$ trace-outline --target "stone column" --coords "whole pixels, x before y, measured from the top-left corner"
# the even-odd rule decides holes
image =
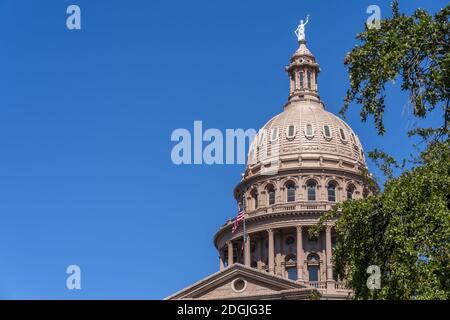
[[[222,249],[220,249],[219,254],[219,268],[221,272],[224,268],[224,250]]]
[[[304,256],[303,246],[302,239],[302,226],[300,225],[296,227],[297,235],[296,245],[297,265],[297,280],[299,281],[303,281]]]
[[[258,236],[255,240],[254,238],[255,244],[256,245],[255,252],[256,252],[258,256],[257,261],[257,269],[260,270],[262,269],[262,237]]]
[[[282,266],[282,256],[281,249],[282,235],[280,231],[277,231],[275,235],[275,249],[276,255],[275,253],[276,261],[276,267],[275,265],[276,273],[277,275],[282,276],[283,271]]]
[[[268,259],[269,269],[269,273],[274,273],[274,234],[272,229],[269,229],[268,232]]]
[[[326,262],[327,274],[326,272],[327,277],[327,281],[333,281],[333,267],[331,263],[332,253],[331,231],[332,226],[326,226]]]
[[[250,241],[250,235],[247,234],[246,237],[247,238],[245,243],[244,246],[244,250],[245,250],[244,255],[245,257],[244,256],[245,261],[244,262],[245,266],[250,267],[251,265],[251,258]]]
[[[231,267],[233,264],[233,243],[230,241],[227,242],[228,250],[228,267]]]

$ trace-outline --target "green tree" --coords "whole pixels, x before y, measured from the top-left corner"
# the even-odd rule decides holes
[[[438,128],[432,128],[437,135],[448,134],[450,115],[449,111],[450,61],[450,46],[449,42],[450,26],[448,21],[450,10],[448,5],[433,16],[421,9],[416,10],[411,17],[399,12],[398,1],[393,1],[392,6],[392,17],[380,21],[380,29],[366,27],[365,31],[357,35],[357,39],[361,42],[347,55],[345,62],[350,78],[350,87],[345,98],[343,107],[340,112],[343,116],[351,103],[355,102],[362,106],[360,114],[363,121],[367,121],[367,116],[372,115],[379,134],[384,134],[383,116],[385,108],[385,86],[390,82],[401,81],[401,89],[408,92],[414,116],[424,118],[438,106],[443,110],[443,119],[442,126]]]
[[[420,159],[422,164],[404,172],[397,178],[389,179],[382,193],[365,199],[353,200],[336,205],[332,211],[322,217],[320,222],[312,231],[316,236],[323,222],[337,218],[335,228],[338,238],[333,254],[336,272],[342,278],[346,279],[348,286],[355,290],[355,298],[366,299],[450,299],[450,146],[448,142],[432,142],[428,149],[421,154]],[[366,271],[369,265],[378,265],[381,269],[381,290],[369,290],[366,283],[369,276]]]
[[[450,143],[448,138],[449,128],[449,86],[450,82],[449,17],[450,9],[448,5],[433,16],[420,9],[409,16],[400,13],[397,0],[392,5],[392,17],[382,20],[379,29],[367,29],[356,37],[362,42],[348,54],[345,61],[350,77],[350,87],[345,98],[341,114],[345,114],[353,101],[361,106],[361,120],[366,121],[369,115],[373,117],[378,134],[384,134],[383,116],[385,108],[385,85],[390,82],[401,81],[401,89],[408,93],[414,116],[424,118],[432,111],[442,110],[442,124],[435,128],[415,128],[408,135],[420,135],[426,142],[424,150],[418,152],[419,156],[409,161],[412,165],[410,169],[405,169],[405,159],[400,163],[381,150],[374,150],[368,154],[387,177],[383,191],[365,199],[351,200],[337,205],[311,230],[312,236],[316,236],[326,220],[336,220],[335,227],[338,238],[333,255],[336,273],[347,281],[347,285],[355,291],[355,298],[364,299],[450,299]],[[367,285],[367,267],[377,265],[381,270],[381,290],[370,290]],[[393,176],[396,168],[403,172],[397,177]]]

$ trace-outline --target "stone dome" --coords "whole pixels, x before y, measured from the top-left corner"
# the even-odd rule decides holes
[[[299,46],[291,58],[290,63],[285,69],[289,75],[290,85],[289,97],[283,111],[271,119],[264,125],[250,144],[247,167],[234,191],[239,214],[234,220],[230,219],[221,226],[214,238],[214,244],[219,252],[220,269],[224,270],[236,263],[242,263],[261,272],[293,280],[308,287],[312,287],[333,297],[348,297],[349,292],[341,282],[333,277],[334,264],[332,260],[333,240],[338,236],[333,230],[337,217],[330,218],[315,240],[309,236],[309,230],[339,202],[365,198],[377,191],[372,182],[365,163],[363,148],[357,135],[342,119],[327,111],[319,95],[317,77],[320,71],[320,67],[311,51],[306,47],[303,30],[306,23],[299,25]]]
[[[289,99],[282,112],[268,121],[258,133],[250,146],[248,157],[248,165],[242,178],[246,179],[261,174],[266,174],[272,171],[276,173],[285,169],[316,167],[322,168],[326,167],[346,170],[359,173],[366,167],[363,149],[359,139],[350,126],[337,116],[325,110],[324,104],[321,100],[318,91],[317,77],[321,70],[314,56],[306,46],[306,42],[303,40],[291,58],[290,65],[285,68],[290,78],[290,90]]]
[[[307,163],[309,159],[322,158],[322,164],[327,161],[335,162],[341,165],[346,165],[355,169],[366,166],[363,149],[359,139],[350,126],[337,116],[325,110],[322,102],[308,99],[291,102],[286,106],[285,110],[268,121],[258,133],[251,145],[248,157],[249,171],[253,168],[273,162],[277,158],[281,160],[296,160]]]

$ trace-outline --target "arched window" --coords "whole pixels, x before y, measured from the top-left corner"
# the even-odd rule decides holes
[[[346,190],[347,195],[347,199],[349,200],[353,199],[353,195],[354,191],[355,188],[351,185],[349,185]]]
[[[290,254],[286,256],[285,261],[286,264],[295,264],[297,260],[295,254]]]
[[[311,265],[313,266],[308,266],[308,273],[309,281],[313,281],[314,282],[319,281],[319,266]]]
[[[275,204],[275,190],[273,186],[271,185],[267,188],[268,200],[268,204],[271,205]]]
[[[314,181],[310,181],[307,183],[307,187],[308,201],[315,201],[316,199],[316,182]]]
[[[290,254],[286,256],[285,261],[287,275],[289,280],[297,280],[297,266],[296,268],[297,259],[295,254]]]
[[[252,191],[253,205],[254,209],[257,209],[258,207],[258,192],[255,190]]]
[[[319,266],[320,261],[319,256],[313,253],[308,255],[307,260],[307,264],[308,264],[307,268],[308,272],[308,277],[309,281],[319,281],[319,272],[320,264]]]
[[[287,195],[287,202],[294,202],[295,200],[295,187],[294,183],[290,182],[286,185]]]
[[[245,210],[245,194],[243,194],[239,196],[238,201],[238,209],[239,211],[244,210]]]
[[[332,182],[328,184],[328,189],[327,187],[328,193],[328,201],[333,202],[337,201],[336,200],[336,185]]]
[[[363,193],[363,198],[367,198],[369,195],[369,190],[366,188],[364,188]]]
[[[314,253],[310,253],[312,254],[309,254],[307,258],[308,264],[319,264],[320,260],[318,255]]]

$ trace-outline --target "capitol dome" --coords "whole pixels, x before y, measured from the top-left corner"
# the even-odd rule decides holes
[[[242,178],[246,179],[259,174],[266,174],[273,171],[277,172],[295,167],[311,167],[319,165],[321,167],[330,167],[337,166],[344,170],[359,172],[366,168],[363,149],[359,139],[350,126],[337,116],[325,110],[325,107],[318,94],[317,74],[321,71],[319,66],[310,50],[306,46],[306,41],[301,41],[298,49],[291,59],[291,63],[286,69],[291,78],[289,101],[284,107],[284,111],[271,119],[261,128],[250,146],[248,157],[248,166]]]
[[[333,114],[324,110],[323,102],[312,100],[301,100],[293,102],[286,106],[284,111],[267,122],[258,133],[251,145],[248,158],[249,168],[249,173],[257,166],[272,161],[274,157],[278,157],[282,160],[298,160],[298,164],[314,158],[320,157],[323,164],[327,162],[340,164],[350,170],[357,170],[366,166],[364,156],[363,149],[358,137],[344,121]]]
[[[239,214],[236,218],[227,220],[214,235],[214,244],[219,254],[219,272],[174,296],[178,298],[237,299],[305,299],[305,291],[318,290],[324,299],[347,299],[352,292],[345,287],[345,282],[335,276],[332,253],[337,237],[334,227],[337,216],[325,222],[317,237],[311,237],[309,231],[337,203],[369,196],[376,191],[367,170],[362,145],[357,135],[343,120],[326,110],[318,91],[318,75],[321,70],[314,56],[307,47],[304,32],[307,21],[301,21],[297,31],[299,46],[285,69],[289,76],[290,87],[288,100],[282,112],[272,118],[264,125],[250,144],[247,166],[234,190],[234,195]]]
[[[338,280],[333,278],[333,263],[331,259],[332,247],[336,237],[333,227],[335,221],[328,221],[327,226],[315,241],[308,236],[308,229],[314,224],[338,202],[366,197],[375,192],[370,183],[362,145],[358,137],[347,123],[335,115],[327,111],[318,91],[318,75],[321,70],[314,56],[308,48],[304,39],[299,39],[299,46],[285,69],[289,76],[290,84],[289,96],[283,111],[268,121],[260,130],[250,145],[247,165],[239,183],[234,190],[234,196],[241,211],[245,213],[246,229],[242,232],[236,232],[235,220],[228,220],[215,235],[214,243],[220,254],[220,267],[223,269],[235,263],[240,263],[258,270],[296,281],[308,287],[317,288],[326,294],[346,296],[348,292]],[[244,253],[239,249],[245,247]]]

